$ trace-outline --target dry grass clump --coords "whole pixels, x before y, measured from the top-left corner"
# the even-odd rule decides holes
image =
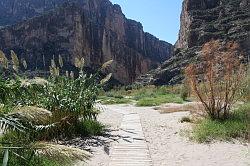
[[[16,107],[12,113],[11,111],[11,115],[14,115],[20,119],[24,119],[34,124],[47,124],[49,120],[52,116],[52,113],[49,111],[45,109],[36,107],[34,106],[24,106],[22,107]]]
[[[71,147],[63,145],[54,144],[46,142],[38,142],[33,146],[37,149],[36,151],[37,155],[45,156],[47,158],[58,162],[64,164],[71,164],[78,161],[85,161],[90,158],[90,156],[89,152],[76,148]]]
[[[203,109],[204,109],[202,105],[202,103],[198,102],[187,102],[189,103],[180,104],[176,104],[172,103],[163,105],[159,107],[154,108],[157,110],[159,110],[160,113],[166,113],[183,112],[188,111],[192,114],[200,115],[201,114]]]
[[[4,69],[8,69],[8,60],[5,55],[3,51],[0,50],[0,65],[1,63]]]

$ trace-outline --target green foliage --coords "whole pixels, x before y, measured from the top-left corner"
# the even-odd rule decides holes
[[[243,98],[246,102],[250,102],[250,62],[248,65],[248,69],[246,81],[246,88],[243,94]]]
[[[103,80],[98,81],[99,77],[100,71],[108,67],[113,62],[110,61],[104,65],[102,69],[92,75],[83,74],[83,66],[84,60],[83,57],[79,63],[79,77],[75,79],[62,76],[59,76],[60,68],[55,65],[51,67],[52,75],[47,81],[42,79],[32,79],[34,80],[23,79],[16,75],[7,79],[0,78],[0,128],[4,133],[1,139],[2,149],[2,157],[5,153],[5,161],[10,165],[36,165],[40,166],[47,165],[57,165],[57,162],[54,162],[54,158],[47,158],[46,155],[37,156],[37,147],[33,146],[39,141],[66,138],[70,138],[76,136],[82,136],[82,137],[102,134],[104,127],[102,124],[96,121],[96,117],[99,112],[94,107],[99,92],[103,85],[111,78],[112,74],[108,74]],[[70,160],[86,158],[85,154],[81,154],[75,149],[71,149],[67,147],[61,147],[52,145],[48,146],[44,147],[51,149],[53,147],[55,152],[64,154],[69,157],[67,151],[72,153]],[[16,63],[16,72],[18,72],[19,64]],[[61,67],[64,65],[61,57],[60,62]],[[13,61],[18,59],[17,56],[13,56]],[[58,148],[64,148],[64,150],[55,150]],[[66,165],[63,161],[61,164]],[[4,149],[10,149],[7,151]]]
[[[173,87],[165,86],[158,87],[152,86],[140,87],[136,86],[136,87],[130,86],[132,87],[123,87],[118,89],[114,89],[110,91],[103,93],[102,94],[99,98],[103,104],[121,104],[130,103],[134,100],[138,102],[136,106],[154,106],[159,105],[165,103],[172,103],[170,102],[177,103],[183,103],[184,101],[179,96],[181,89],[179,86],[171,86]]]
[[[53,161],[41,156],[34,155],[36,150],[33,146],[34,142],[33,134],[32,136],[31,133],[20,132],[16,131],[10,131],[3,135],[0,139],[2,145],[0,148],[0,157],[1,157],[5,156],[3,154],[8,147],[9,151],[8,158],[9,158],[8,163],[8,165],[13,166],[21,166],[19,165],[31,166],[35,165],[40,166],[47,166],[47,165],[51,166],[55,166],[60,165]]]
[[[181,98],[175,95],[171,94],[164,94],[166,95],[161,95],[149,97],[147,97],[139,99],[136,105],[139,106],[156,106],[166,103],[178,103],[180,104],[184,102]]]
[[[183,83],[180,96],[185,102],[190,95],[190,91],[189,87],[186,80],[185,82],[184,80],[184,85]]]
[[[3,79],[0,75],[0,92],[1,90],[0,97],[0,104],[2,104],[6,107],[13,107],[17,105],[36,105],[39,100],[39,95],[40,93],[40,96],[43,91],[43,85],[39,84],[35,82],[29,81],[31,82],[24,82],[21,78],[17,76],[13,78],[5,79],[7,80]]]
[[[124,104],[131,103],[132,101],[131,99],[123,97],[124,96],[118,95],[119,96],[111,95],[107,94],[107,96],[100,96],[99,98],[102,104],[110,105],[115,104]]]
[[[76,79],[72,79],[65,77],[61,77],[51,78],[49,82],[51,83],[45,86],[44,97],[41,105],[49,110],[55,115],[58,111],[66,113],[70,113],[74,114],[78,118],[90,119],[95,118],[96,114],[94,110],[94,105],[97,99],[98,93],[101,87],[98,84],[96,80],[97,78],[92,75],[88,76],[84,75],[80,75],[80,77]]]
[[[214,120],[207,118],[202,120],[195,126],[193,131],[192,138],[197,141],[200,142],[205,142],[215,140],[230,140],[230,139],[239,137],[242,138],[247,138],[248,130],[248,124],[250,123],[250,119],[249,115],[250,111],[250,104],[248,103],[235,110],[234,110],[229,119],[223,121],[219,120]]]
[[[26,128],[26,132],[37,133],[35,139],[49,139],[65,137],[71,137],[79,134],[75,128],[81,123],[80,119],[87,120],[96,119],[98,112],[94,107],[97,97],[102,85],[97,82],[99,73],[92,75],[84,75],[81,73],[79,77],[75,79],[59,76],[51,77],[46,83],[46,81],[41,84],[36,82],[37,81],[23,80],[18,77],[8,80],[0,79],[0,87],[4,93],[1,93],[0,99],[0,104],[2,104],[4,112],[8,112],[15,109],[16,106],[21,106],[22,110],[27,110],[21,113],[25,116],[20,116],[20,114],[1,114],[0,122],[2,127],[9,127],[10,129],[21,128],[21,127]],[[31,118],[43,118],[40,116],[36,116],[36,112],[39,115],[40,111],[34,107],[24,107],[27,106],[34,106],[32,105],[48,109],[53,115],[46,120],[46,123],[34,123]],[[108,81],[105,80],[101,82]]]
[[[82,120],[84,121],[79,121],[81,122],[77,125],[76,129],[78,134],[79,132],[80,134],[80,135],[85,137],[86,136],[95,136],[103,134],[103,133],[105,126],[99,122],[95,120]]]
[[[10,166],[23,166],[21,165],[30,166],[60,166],[60,163],[57,162],[50,159],[48,159],[45,157],[43,157],[33,156],[30,161],[27,161],[21,157],[16,155],[16,154],[13,153],[15,152],[10,151],[9,158],[7,165]],[[27,157],[31,156],[32,152],[25,151],[24,154],[26,154],[25,157],[27,156]],[[1,156],[3,156],[2,153],[1,154],[0,152]],[[2,160],[1,157],[0,160]]]

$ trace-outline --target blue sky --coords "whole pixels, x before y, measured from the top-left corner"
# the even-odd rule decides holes
[[[154,35],[159,38],[159,39],[164,40],[173,44],[176,42],[179,30],[181,8],[182,0],[111,0],[112,4],[113,3],[119,4],[122,8],[123,12],[126,16],[128,18],[141,22],[144,28],[144,31],[148,32]]]

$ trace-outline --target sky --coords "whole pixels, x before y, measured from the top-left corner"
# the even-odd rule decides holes
[[[182,5],[182,0],[112,0],[110,1],[114,4],[119,4],[121,7],[123,12],[126,16],[128,18],[141,22],[144,28],[144,31],[152,34],[162,40],[164,40],[168,42],[173,44],[177,41],[179,29],[180,27],[180,16]]]

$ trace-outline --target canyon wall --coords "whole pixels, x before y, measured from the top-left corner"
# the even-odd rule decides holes
[[[4,8],[5,12],[1,10],[0,25],[2,27],[0,30],[0,49],[4,51],[6,55],[10,55],[10,50],[14,50],[20,58],[27,61],[29,70],[48,70],[52,57],[58,62],[58,56],[61,55],[65,63],[64,70],[73,70],[73,65],[75,57],[84,57],[88,68],[95,69],[108,60],[113,59],[114,61],[111,67],[106,73],[112,72],[115,79],[124,84],[132,83],[136,77],[149,71],[171,57],[173,52],[173,45],[160,40],[152,35],[144,32],[141,23],[126,18],[119,5],[113,5],[109,0],[55,0],[51,1],[43,0],[38,1],[36,0],[20,1],[10,0],[0,0],[1,8]]]
[[[137,79],[137,83],[163,85],[180,83],[183,79],[183,71],[187,65],[199,59],[201,47],[207,42],[213,39],[223,41],[221,42],[234,41],[240,44],[240,50],[244,53],[246,61],[250,56],[250,0],[184,0],[181,15],[181,25],[178,40],[175,45],[174,55],[170,59],[166,61],[158,68],[149,72],[145,75],[143,75]]]

